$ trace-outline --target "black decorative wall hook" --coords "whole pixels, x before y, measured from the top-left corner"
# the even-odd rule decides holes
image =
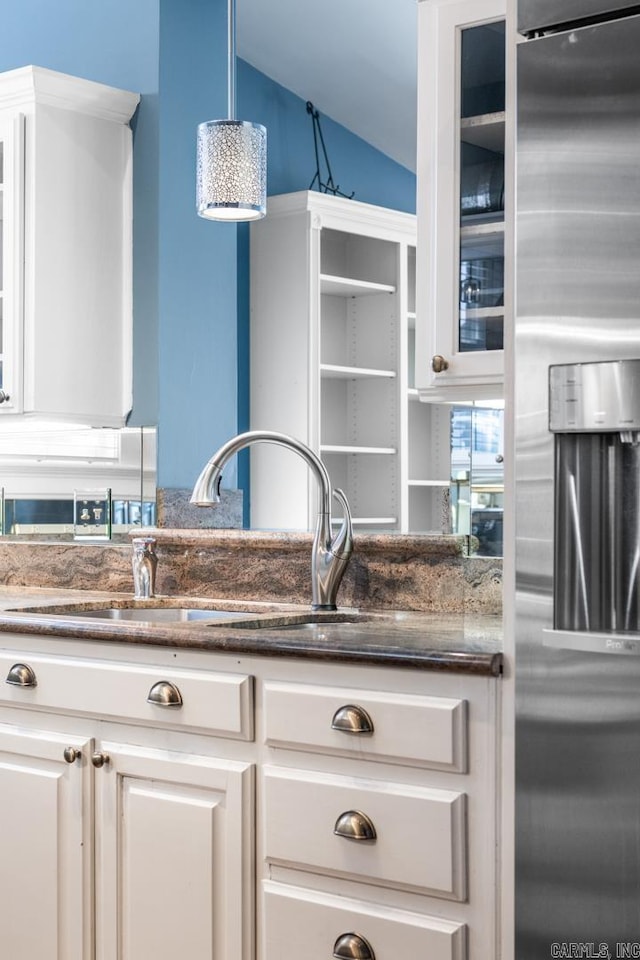
[[[312,190],[317,181],[317,187],[320,192],[329,193],[350,199],[354,197],[354,192],[348,195],[340,191],[339,186],[334,184],[326,148],[320,124],[320,117],[319,112],[314,106],[312,102],[307,101],[306,106],[307,113],[311,115],[313,128],[315,157],[316,159],[316,172],[308,189]],[[319,148],[321,148],[327,171],[327,177],[326,182],[322,180],[320,165],[320,155]]]

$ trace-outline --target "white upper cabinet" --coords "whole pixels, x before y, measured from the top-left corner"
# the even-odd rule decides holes
[[[29,65],[0,75],[0,194],[1,207],[0,318],[0,416],[30,415],[97,426],[122,426],[132,403],[132,138],[129,121],[139,101],[138,95]]]
[[[509,300],[505,311],[505,230],[505,202],[509,210],[508,181],[508,132],[505,150],[505,131],[509,99],[505,55],[505,0],[422,0],[419,5],[417,311],[416,340],[416,385],[423,400],[441,401],[495,398],[502,396],[505,326],[508,322]]]

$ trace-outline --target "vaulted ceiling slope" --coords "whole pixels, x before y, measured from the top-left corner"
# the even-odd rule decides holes
[[[416,32],[417,0],[323,0],[319,4],[309,0],[237,0],[237,54],[254,67],[305,100],[311,100],[321,113],[329,116],[413,172],[416,168],[416,73],[417,65]]]

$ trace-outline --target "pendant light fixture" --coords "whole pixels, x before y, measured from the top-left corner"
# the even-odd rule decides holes
[[[236,79],[236,19],[235,0],[228,0],[228,119],[209,121],[199,124],[197,132],[196,197],[198,215],[211,220],[239,221],[259,219],[266,214],[266,128],[261,124],[235,119]]]

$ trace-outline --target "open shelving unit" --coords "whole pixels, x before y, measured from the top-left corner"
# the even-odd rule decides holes
[[[284,431],[309,445],[325,463],[333,486],[345,490],[357,529],[384,532],[442,529],[442,498],[449,485],[448,454],[448,434],[429,405],[418,403],[413,374],[415,351],[415,218],[411,215],[324,194],[305,192],[269,198],[267,218],[251,225],[251,427]],[[251,527],[288,529],[313,528],[317,512],[316,480],[303,478],[307,467],[260,443],[251,452]],[[431,451],[431,430],[435,424],[443,456]]]

